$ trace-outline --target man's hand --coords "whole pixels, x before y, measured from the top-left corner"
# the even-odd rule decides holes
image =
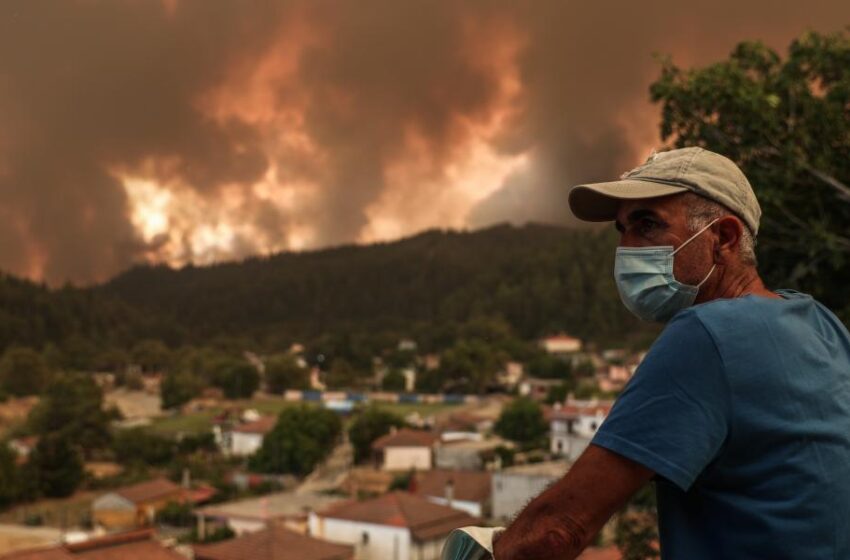
[[[564,477],[527,505],[516,519],[494,542],[494,560],[564,560],[576,558],[589,543],[610,517],[623,506],[634,493],[650,480],[654,473],[641,465],[596,445],[590,445]]]

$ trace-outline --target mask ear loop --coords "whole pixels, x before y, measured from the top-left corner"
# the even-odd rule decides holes
[[[698,236],[705,231],[721,218],[716,218],[693,235],[681,245],[671,253],[674,255],[685,246]]]
[[[674,255],[686,245],[705,231],[721,218],[716,218],[697,232],[676,249],[673,251],[672,255]],[[701,282],[695,286],[698,291],[704,283],[709,279],[711,275],[714,271],[716,267],[716,263],[713,264],[709,272]]]

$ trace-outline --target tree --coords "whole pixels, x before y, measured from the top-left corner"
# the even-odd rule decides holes
[[[73,493],[83,480],[84,476],[84,467],[81,449],[65,434],[55,432],[44,435],[40,438],[27,463],[27,472],[34,480],[38,489],[45,497],[66,497]]]
[[[157,372],[165,370],[170,363],[171,353],[167,346],[160,340],[148,339],[139,342],[134,346],[131,353],[134,362],[140,366],[144,372]]]
[[[166,437],[158,435],[143,428],[130,429],[117,431],[114,437],[112,448],[118,461],[124,464],[138,464],[158,466],[167,464],[174,458],[176,445],[173,441]]]
[[[342,426],[339,417],[334,413],[322,408],[316,408],[305,405],[286,407],[279,415],[276,425],[264,438],[261,448],[249,459],[249,465],[252,470],[270,473],[291,474],[302,476],[309,474],[317,464],[329,454],[341,432]]]
[[[270,393],[279,394],[289,389],[294,389],[298,390],[307,388],[309,384],[309,376],[308,371],[304,368],[299,366],[294,357],[287,355],[281,355],[270,358],[266,363],[265,374],[267,389]]]
[[[38,404],[31,410],[28,420],[28,428],[35,434],[41,437],[51,434],[59,434],[78,445],[88,455],[93,451],[107,447],[111,440],[110,423],[115,417],[115,412],[104,410],[102,391],[89,375],[81,374],[65,374],[54,379],[47,388]]]
[[[507,404],[502,411],[494,427],[495,432],[505,438],[513,441],[526,448],[532,448],[539,445],[544,438],[548,430],[540,405],[531,399],[524,397],[520,397]]]
[[[220,362],[217,366],[214,375],[214,384],[218,387],[222,389],[226,398],[231,399],[251,398],[256,390],[259,388],[260,379],[260,375],[256,368],[245,360],[235,359],[228,359]]]
[[[406,387],[406,377],[402,372],[396,369],[392,369],[384,375],[381,384],[382,389],[386,391],[399,392],[405,391]]]
[[[442,386],[430,388],[437,391],[459,393],[481,393],[495,383],[495,376],[504,364],[508,357],[506,353],[479,339],[459,340],[453,347],[445,351],[441,356],[438,371]]]
[[[46,362],[40,354],[30,348],[20,347],[14,347],[7,350],[0,361],[0,389],[11,395],[18,396],[35,395],[42,392],[49,379],[49,372]]]
[[[16,501],[20,495],[20,488],[19,471],[17,466],[16,457],[5,441],[0,441],[0,510],[4,509]]]
[[[327,385],[332,388],[337,389],[348,389],[354,387],[357,382],[357,373],[352,365],[348,361],[343,358],[337,358],[332,361],[330,372],[329,370],[327,377]]]
[[[163,378],[160,385],[161,407],[165,410],[178,408],[189,401],[200,393],[204,385],[203,381],[188,371],[182,371],[178,372],[169,372]]]
[[[380,437],[390,432],[393,427],[398,428],[402,427],[406,424],[400,416],[374,405],[370,405],[357,415],[351,424],[348,431],[349,439],[354,449],[354,460],[358,463],[368,459],[371,453],[371,444]]]
[[[684,70],[666,60],[658,79],[651,87],[652,100],[662,105],[661,135],[677,147],[699,145],[726,155],[741,167],[753,186],[764,212],[758,238],[759,267],[768,284],[804,290],[837,311],[846,323],[850,318],[850,296],[844,286],[850,274],[850,240],[846,226],[850,220],[850,117],[847,109],[850,99],[850,39],[845,32],[826,35],[809,32],[792,41],[785,59],[758,41],[740,43],[727,60],[700,69]]]

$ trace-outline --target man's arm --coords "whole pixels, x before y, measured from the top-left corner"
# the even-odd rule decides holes
[[[563,560],[576,558],[590,542],[611,516],[623,506],[634,493],[650,480],[654,473],[642,465],[598,446],[591,444],[562,479],[550,487],[527,505],[512,524],[496,540],[494,548],[495,560]]]

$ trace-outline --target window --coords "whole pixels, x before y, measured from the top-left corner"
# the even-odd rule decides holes
[[[369,533],[364,531],[361,536],[361,544],[364,545],[368,545],[369,543]]]

